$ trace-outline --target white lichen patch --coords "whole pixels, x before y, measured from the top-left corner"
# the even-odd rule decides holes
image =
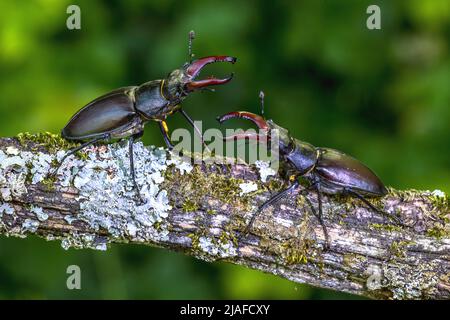
[[[435,271],[438,266],[434,261],[430,263],[425,263],[414,266],[412,265],[396,265],[385,263],[382,265],[369,265],[366,273],[368,276],[366,283],[367,288],[370,290],[374,290],[387,289],[391,291],[393,299],[420,299],[425,296],[429,296],[436,290],[436,286],[438,282],[438,277],[436,271]]]
[[[30,211],[34,213],[39,221],[44,221],[48,219],[48,214],[46,212],[45,213],[41,207],[37,207],[33,206]]]
[[[248,193],[258,190],[258,187],[256,183],[252,182],[247,182],[249,183],[243,183],[239,184],[240,190],[241,188],[240,194],[241,196]]]
[[[1,169],[5,170],[6,169],[16,167],[21,167],[25,166],[25,159],[24,159],[20,156],[15,155],[11,155],[3,153],[4,152],[0,150],[0,165]]]
[[[6,203],[1,203],[0,206],[0,219],[4,213],[10,215],[14,213],[14,209],[10,204]]]
[[[369,276],[368,277],[366,281],[366,285],[368,289],[369,290],[373,291],[374,290],[378,290],[382,288],[382,282],[383,278],[382,271],[381,267],[378,265],[370,264],[365,273]]]
[[[438,189],[437,189],[433,191],[432,190],[431,195],[436,197],[445,198],[446,196],[445,192],[442,191]]]
[[[106,238],[97,236],[94,234],[82,234],[74,233],[69,236],[63,239],[61,243],[62,248],[65,250],[72,248],[82,249],[85,248],[90,248],[95,250],[106,251],[108,242]]]
[[[127,222],[126,228],[127,232],[131,237],[135,237],[137,233],[138,228],[137,228],[136,224],[135,224],[131,222],[129,222],[128,224]]]
[[[39,157],[31,157],[33,165],[31,168],[32,181],[31,182],[32,184],[36,184],[40,182],[46,178],[51,170],[51,162],[53,161],[54,157],[47,154],[40,153]]]
[[[16,147],[12,146],[8,146],[6,149],[6,152],[7,154],[17,156],[19,153],[20,152]]]
[[[65,182],[72,182],[79,192],[77,199],[80,203],[80,210],[75,219],[86,221],[93,230],[104,229],[114,237],[121,239],[131,237],[135,240],[158,241],[164,241],[167,237],[166,225],[162,224],[157,228],[153,227],[157,223],[161,223],[168,216],[168,212],[171,208],[168,201],[167,190],[160,190],[160,184],[164,181],[163,172],[167,167],[166,153],[164,149],[146,148],[139,142],[134,144],[134,155],[136,179],[139,190],[134,189],[131,174],[128,144],[112,144],[107,146],[95,147],[85,150],[89,157],[81,166],[79,160],[71,156],[64,162],[59,171]],[[137,191],[141,195],[143,202],[138,199]],[[67,241],[62,244],[67,247]]]
[[[400,266],[392,266],[387,264],[383,265],[383,272],[385,279],[384,286],[391,290],[394,299],[420,299],[425,296],[428,296],[436,290],[436,286],[439,280],[435,270],[437,266],[437,263],[434,262],[430,263],[425,263],[415,266],[404,265]]]
[[[266,182],[268,177],[270,176],[274,176],[276,173],[276,171],[272,168],[270,166],[269,162],[260,160],[256,160],[258,161],[255,161],[255,165],[259,170],[260,177],[262,182]]]
[[[205,253],[211,256],[217,256],[223,258],[236,256],[237,254],[236,248],[230,240],[222,242],[223,241],[216,241],[208,237],[201,236],[199,239],[198,247]]]
[[[27,177],[31,177],[31,183],[34,184],[39,183],[47,177],[51,167],[51,163],[54,157],[40,152],[33,153],[25,151],[20,152],[19,150],[11,146],[6,148],[6,153],[0,150],[0,194],[2,199],[6,201],[11,201],[15,197],[19,197],[27,192],[26,183]]]
[[[292,220],[290,219],[286,219],[276,216],[273,217],[273,218],[276,225],[280,225],[286,228],[289,228],[293,226],[294,224]]]
[[[164,181],[164,172],[169,165],[175,166],[182,174],[191,172],[193,168],[189,162],[174,154],[170,153],[168,158],[165,149],[152,147],[146,148],[140,141],[134,144],[134,153],[136,180],[139,190],[134,189],[130,168],[130,161],[128,143],[94,146],[83,150],[87,158],[83,160],[74,155],[68,156],[59,168],[55,183],[65,187],[74,187],[78,189],[79,212],[63,217],[69,223],[78,220],[84,221],[94,230],[105,229],[113,238],[124,239],[131,238],[135,241],[150,242],[160,242],[168,239],[167,225],[165,221],[171,209],[169,202],[167,190],[162,190],[161,185]],[[6,202],[26,194],[28,185],[42,182],[54,173],[52,164],[55,160],[60,161],[67,152],[62,150],[52,155],[40,152],[21,151],[13,146],[0,151],[0,201],[0,215],[13,213],[14,209]],[[99,244],[93,240],[69,234],[62,244],[64,248],[86,246],[101,250],[106,249],[106,241]],[[48,212],[38,207],[33,207],[29,210],[36,215],[37,220],[26,219],[21,228],[23,232],[36,232],[40,221],[48,220]],[[138,198],[137,190],[143,200],[143,203]]]
[[[95,246],[95,250],[104,251],[108,250],[107,249],[107,244],[106,242],[104,243],[100,243]]]
[[[72,215],[65,215],[64,218],[64,220],[70,224],[72,224],[72,222],[76,220],[76,217]]]
[[[22,227],[22,231],[23,233],[28,232],[32,233],[36,232],[39,226],[39,222],[35,220],[29,219],[27,219],[23,222]]]
[[[177,167],[181,174],[182,175],[185,173],[189,173],[193,170],[193,166],[189,162],[182,158],[176,153],[174,152],[170,152],[170,159],[168,159],[166,164],[169,166],[170,165],[175,165],[176,169]]]

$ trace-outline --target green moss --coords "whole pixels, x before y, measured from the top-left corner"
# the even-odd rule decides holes
[[[71,149],[78,146],[79,143],[66,140],[58,134],[54,134],[49,132],[44,132],[32,134],[28,132],[20,133],[15,137],[21,146],[27,146],[30,141],[33,145],[31,150],[36,151],[40,146],[50,153],[55,153],[60,150],[66,150]],[[74,154],[81,160],[88,160],[88,155],[83,152],[79,151]],[[57,167],[58,163],[55,159],[55,161],[51,163],[53,167]]]
[[[398,231],[396,232],[402,231],[402,227],[395,225],[389,224],[371,223],[370,222],[369,227],[378,230],[382,230],[391,232]]]
[[[276,179],[271,179],[266,185],[268,190],[273,191],[277,191],[281,190],[284,185],[284,182],[280,180]]]
[[[433,208],[433,211],[442,222],[446,224],[450,223],[450,198],[445,193],[445,196],[443,196],[431,195],[429,198]]]
[[[443,196],[439,196],[431,194],[427,192],[422,191],[413,189],[403,190],[398,190],[388,187],[388,196],[390,195],[396,198],[399,198],[407,202],[412,201],[417,199],[419,200],[423,200],[427,199],[432,205],[434,207],[440,211],[445,211],[448,215],[450,208],[450,200],[447,195]]]
[[[153,226],[156,231],[161,231],[162,229],[162,225],[163,225],[161,221],[158,221],[154,223]]]
[[[182,208],[184,212],[193,212],[198,210],[199,208],[198,204],[195,202],[191,200],[187,200],[183,203]]]
[[[197,252],[201,251],[199,244],[200,235],[192,233],[187,236],[191,239],[191,247],[192,251]]]
[[[342,194],[337,194],[335,195],[330,195],[330,200],[333,200],[341,206],[342,206],[344,210],[344,214],[353,211],[355,207],[356,207],[360,205],[360,200],[350,196]]]
[[[388,192],[388,196],[390,195],[397,198],[403,199],[403,201],[407,201],[408,202],[413,200],[421,196],[422,194],[422,192],[414,189],[404,190],[397,190],[389,187],[387,188]]]
[[[31,184],[33,176],[31,172],[31,170],[33,166],[34,165],[30,162],[28,162],[26,163],[27,173],[25,179],[26,184]]]
[[[404,201],[414,201],[416,200],[424,202],[428,202],[432,205],[431,215],[441,220],[441,224],[433,226],[426,231],[426,235],[438,239],[449,235],[449,233],[446,229],[445,224],[448,224],[450,221],[450,203],[448,195],[441,196],[435,195],[428,192],[425,192],[412,189],[408,190],[397,190],[390,188],[388,188],[390,195],[397,198],[401,199]],[[372,227],[384,229],[390,231],[397,231],[399,227],[376,224],[372,224]],[[396,248],[393,248],[395,252]]]
[[[303,195],[299,195],[298,197],[297,195],[296,203],[297,207],[303,207],[307,204],[306,197]]]
[[[231,230],[228,229],[223,231],[222,232],[219,237],[218,240],[222,245],[228,244],[230,242],[237,246],[238,244],[237,238]]]
[[[432,237],[433,237],[439,240],[448,235],[448,233],[443,227],[433,226],[434,227],[430,228],[426,231],[427,236]]]
[[[59,163],[57,159],[55,158],[53,158],[50,164],[52,166],[50,167],[57,168],[59,164]]]
[[[20,144],[20,145],[25,146],[28,142],[32,142],[36,145],[43,147],[47,150],[52,153],[62,149],[69,149],[74,147],[78,145],[77,143],[71,142],[63,138],[59,134],[55,134],[47,132],[32,134],[28,132],[23,133],[19,133],[16,137]]]
[[[45,188],[45,190],[50,192],[55,190],[55,183],[57,179],[55,176],[51,175],[49,175],[42,180],[42,184]]]
[[[76,157],[78,157],[78,159],[85,161],[89,159],[89,157],[87,153],[79,151],[78,150],[75,154]],[[102,170],[101,168],[98,169]]]
[[[350,268],[354,268],[358,267],[366,260],[368,260],[365,257],[358,254],[351,253],[347,253],[343,255],[343,261],[342,261],[344,265]]]
[[[288,252],[288,256],[285,259],[285,260],[288,265],[297,264],[306,264],[308,261],[307,256],[304,254],[297,251],[291,251],[293,252]]]
[[[304,264],[308,263],[308,256],[310,255],[310,251],[315,242],[311,239],[304,239],[299,242],[294,240],[295,241],[288,241],[282,245],[282,256],[284,260],[287,265],[300,264]]]
[[[448,215],[450,212],[450,199],[446,194],[444,197],[438,196],[430,196],[430,200],[433,206],[441,211],[443,211],[447,213]]]
[[[393,241],[390,246],[390,250],[391,254],[399,258],[405,258],[406,256],[406,246],[410,244],[412,242],[404,241]]]
[[[205,197],[217,199],[224,203],[232,203],[237,210],[248,209],[248,205],[251,198],[248,194],[241,196],[239,184],[245,181],[241,179],[231,178],[227,175],[218,173],[203,172],[199,165],[194,165],[193,169],[190,173],[180,174],[178,170],[169,168],[165,172],[164,176],[165,180],[163,184],[163,189],[165,184],[172,186],[176,185],[181,197],[187,199],[182,208],[193,209],[191,205],[205,202]]]

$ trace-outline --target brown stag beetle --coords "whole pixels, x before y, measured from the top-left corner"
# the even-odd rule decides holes
[[[379,213],[393,219],[396,223],[400,223],[398,218],[382,211],[373,206],[365,197],[383,197],[389,192],[375,173],[355,158],[349,156],[338,150],[327,148],[318,148],[308,143],[292,137],[287,129],[281,127],[271,120],[267,120],[262,116],[243,111],[227,113],[216,119],[221,123],[233,118],[242,118],[250,120],[258,126],[260,133],[238,133],[224,138],[225,141],[241,139],[246,139],[259,141],[271,141],[271,134],[278,134],[279,146],[279,158],[292,183],[289,187],[273,196],[258,208],[255,214],[251,218],[242,236],[248,234],[257,216],[261,211],[300,186],[299,178],[302,177],[310,183],[301,191],[315,190],[317,194],[318,210],[311,206],[314,214],[322,226],[326,242],[326,248],[329,248],[329,236],[322,218],[322,193],[331,194],[343,194],[358,198],[370,208]],[[264,93],[260,93],[262,113],[264,115]]]
[[[194,34],[192,30],[189,35],[189,55],[192,62],[184,64],[180,69],[174,70],[164,79],[150,81],[138,86],[130,86],[117,89],[98,98],[89,103],[76,113],[62,130],[62,137],[68,140],[85,141],[81,145],[67,152],[59,163],[59,167],[67,157],[84,148],[101,140],[106,141],[113,139],[124,138],[129,138],[129,150],[131,173],[134,186],[140,199],[139,191],[135,179],[135,172],[133,156],[133,147],[134,141],[142,136],[146,122],[152,120],[158,122],[165,141],[169,149],[173,148],[168,133],[168,127],[165,121],[167,116],[179,111],[200,136],[204,145],[201,132],[195,125],[193,121],[182,108],[180,103],[192,92],[227,83],[232,79],[233,74],[226,78],[222,79],[211,77],[201,80],[195,80],[203,68],[208,64],[216,62],[226,62],[235,63],[237,59],[229,56],[209,56],[192,61],[193,56],[191,51]]]

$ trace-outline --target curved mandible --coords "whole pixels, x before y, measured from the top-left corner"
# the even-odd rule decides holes
[[[267,132],[270,128],[266,120],[261,116],[250,112],[242,111],[236,111],[234,112],[230,112],[223,115],[217,118],[218,122],[221,124],[224,122],[234,118],[243,118],[251,121],[257,125],[259,129],[265,131],[264,134],[248,133],[240,133],[225,137],[224,138],[225,141],[234,140],[234,139],[238,140],[243,139],[255,140],[260,141],[260,140],[264,141],[271,138],[267,134]]]
[[[208,56],[194,61],[186,67],[186,74],[191,81],[186,83],[186,88],[188,91],[192,91],[196,89],[199,89],[214,85],[219,85],[224,84],[230,81],[233,77],[233,73],[229,76],[223,79],[219,79],[214,77],[209,77],[208,79],[193,81],[198,76],[200,72],[206,65],[217,62],[228,62],[234,64],[237,60],[237,58],[228,56]]]

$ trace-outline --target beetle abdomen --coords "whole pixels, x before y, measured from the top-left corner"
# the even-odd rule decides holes
[[[315,172],[328,182],[329,186],[331,184],[337,186],[336,190],[346,187],[357,190],[369,195],[377,195],[381,196],[387,194],[387,190],[382,182],[375,174],[375,173],[355,158],[349,156],[337,150],[326,148],[319,148],[320,154],[319,159],[315,168]]]
[[[94,137],[106,133],[113,132],[129,123],[132,118],[136,116],[133,102],[127,93],[127,88],[122,88],[114,91],[99,98],[91,102],[76,113],[62,130],[62,136],[67,139],[78,140]]]

